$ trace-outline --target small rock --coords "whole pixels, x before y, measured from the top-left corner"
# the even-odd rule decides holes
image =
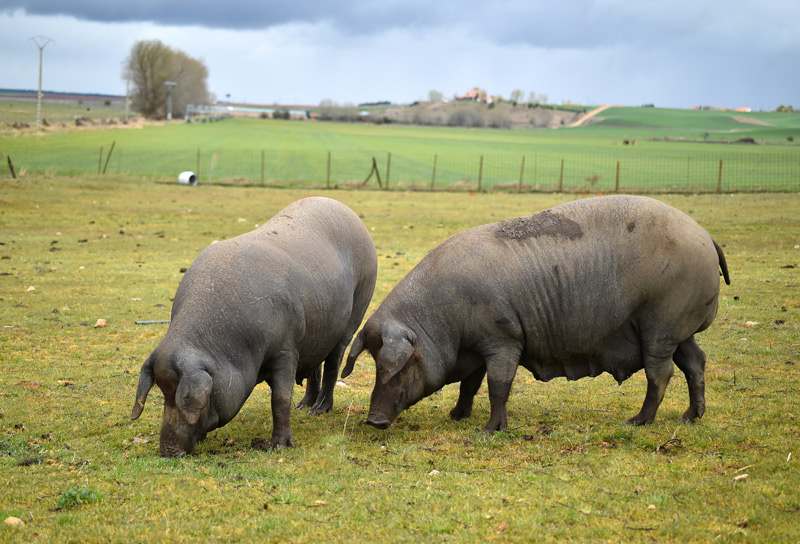
[[[26,291],[29,292],[35,291],[37,289],[33,286],[29,286]]]
[[[102,328],[106,326],[107,325],[107,321],[104,319],[98,319],[95,324],[94,327],[95,328]]]
[[[4,520],[5,524],[13,526],[25,526],[25,523],[20,519],[16,517],[12,516],[8,517]]]
[[[733,481],[742,481],[748,479],[749,475],[745,473],[737,476],[733,478]]]

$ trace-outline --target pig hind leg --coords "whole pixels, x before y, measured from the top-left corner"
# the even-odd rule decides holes
[[[643,343],[643,364],[647,379],[647,392],[641,410],[637,415],[629,419],[626,423],[634,425],[643,425],[652,423],[663,398],[668,384],[674,372],[672,357],[676,347],[655,343],[649,344]]]
[[[455,406],[449,414],[452,419],[457,420],[467,419],[471,414],[474,397],[479,389],[486,373],[486,368],[483,366],[474,371],[461,381],[459,397]]]
[[[704,376],[706,357],[703,351],[698,345],[693,335],[679,344],[674,356],[675,363],[684,374],[688,385],[690,401],[689,407],[680,419],[684,422],[691,422],[702,417],[705,410],[705,385]]]

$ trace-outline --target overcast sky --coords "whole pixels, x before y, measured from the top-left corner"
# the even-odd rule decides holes
[[[432,89],[449,98],[477,86],[494,95],[509,96],[514,89],[548,95],[550,102],[639,105],[686,108],[696,104],[771,110],[782,104],[800,105],[800,0],[504,0],[300,0],[286,1],[246,0],[0,0],[0,88],[36,89],[38,74],[38,50],[29,37],[44,35],[55,41],[45,48],[43,89],[55,91],[125,94],[121,66],[135,41],[155,38],[204,62],[209,71],[208,89],[222,100],[267,104],[317,105],[326,98],[341,104],[388,100],[399,104],[426,99]]]

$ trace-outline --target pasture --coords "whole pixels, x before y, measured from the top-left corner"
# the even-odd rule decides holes
[[[4,164],[9,156],[20,175],[130,174],[172,181],[183,171],[195,171],[202,183],[317,189],[325,187],[353,188],[362,185],[371,173],[374,159],[380,177],[392,188],[420,190],[556,192],[647,192],[654,193],[800,191],[800,148],[792,135],[800,136],[800,115],[772,113],[742,114],[645,108],[612,108],[602,113],[593,125],[571,129],[539,130],[476,129],[361,123],[338,123],[237,118],[211,123],[183,123],[101,127],[103,129],[49,129],[45,131],[7,131],[0,134],[0,157]],[[9,169],[3,164],[0,176],[10,177]],[[758,144],[736,143],[745,136]],[[369,186],[378,187],[377,176],[370,177]]]
[[[161,459],[157,452],[163,395],[155,388],[139,421],[129,421],[140,365],[165,333],[166,325],[136,325],[136,321],[169,319],[172,297],[185,269],[207,244],[248,231],[297,198],[319,193],[339,199],[358,213],[372,234],[379,256],[378,284],[368,316],[418,260],[448,236],[473,225],[522,216],[577,197],[573,195],[319,191],[209,186],[187,187],[128,176],[57,178],[29,175],[20,180],[0,179],[0,510],[0,518],[17,517],[25,526],[0,525],[0,542],[189,542],[218,540],[228,542],[476,542],[652,541],[667,542],[800,541],[800,455],[797,432],[800,415],[800,198],[797,194],[669,196],[658,197],[695,217],[725,248],[733,285],[722,286],[718,320],[697,339],[707,354],[707,414],[692,426],[676,422],[689,402],[685,381],[677,369],[654,424],[640,429],[621,424],[640,408],[646,387],[643,372],[619,386],[607,374],[594,379],[537,383],[527,371],[519,370],[509,401],[509,432],[487,436],[481,432],[490,411],[484,383],[471,418],[457,423],[446,417],[458,394],[454,384],[406,411],[388,431],[363,426],[374,376],[374,363],[364,355],[336,393],[334,412],[318,417],[292,412],[296,448],[264,452],[253,439],[270,437],[269,389],[261,383],[232,423],[213,432],[185,459]]]

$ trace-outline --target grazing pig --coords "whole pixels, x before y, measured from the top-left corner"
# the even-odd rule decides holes
[[[257,230],[208,246],[188,269],[175,294],[169,331],[142,366],[132,420],[141,415],[148,392],[156,382],[166,397],[160,439],[160,454],[168,458],[187,454],[210,431],[227,424],[238,412],[258,382],[265,381],[270,385],[273,422],[271,447],[294,446],[290,425],[290,408],[293,383],[309,377],[308,393],[302,402],[314,413],[331,411],[337,374],[346,348],[359,326],[372,296],[376,280],[377,258],[374,242],[358,216],[346,206],[330,198],[312,197],[293,202]],[[325,361],[321,390],[319,386],[319,365]]]
[[[681,419],[689,422],[701,417],[705,411],[704,354],[693,337],[712,323],[717,313],[720,267],[728,284],[729,277],[723,252],[709,234],[687,215],[654,199],[631,196],[606,196],[573,201],[526,217],[479,226],[454,235],[428,254],[391,292],[357,335],[341,376],[349,375],[359,354],[366,348],[376,361],[376,379],[366,423],[386,429],[400,412],[449,383],[461,381],[459,398],[450,416],[455,419],[467,418],[483,378],[487,374],[491,413],[484,432],[504,431],[507,427],[506,402],[519,364],[529,370],[540,382],[563,376],[570,380],[608,372],[620,383],[644,367],[648,385],[642,410],[627,422],[638,426],[652,422],[673,372],[673,361],[685,373],[691,403]]]

